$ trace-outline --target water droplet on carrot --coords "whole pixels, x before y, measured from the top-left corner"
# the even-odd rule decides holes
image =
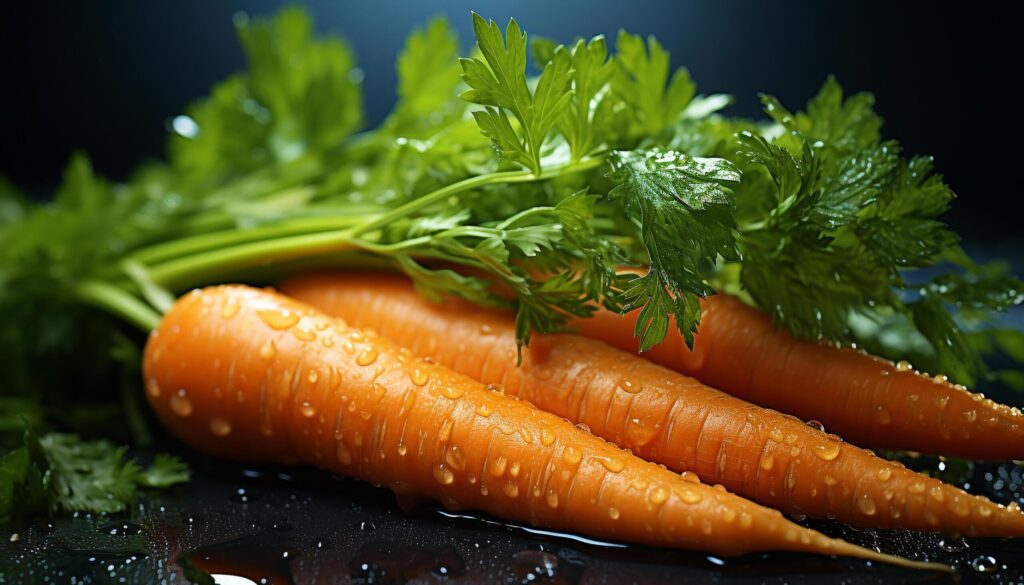
[[[329,327],[329,322],[325,320],[318,320],[314,326],[317,331],[326,331]]]
[[[899,372],[907,372],[912,370],[912,366],[909,362],[905,360],[900,360],[896,365],[896,370]]]
[[[950,503],[950,508],[954,514],[961,517],[967,517],[970,513],[970,508],[967,502],[959,495],[954,495]]]
[[[992,515],[992,511],[988,506],[981,506],[976,509],[980,517],[986,518]]]
[[[615,473],[621,472],[625,468],[625,463],[623,460],[612,457],[594,457],[604,468],[610,472]]]
[[[892,418],[889,412],[883,407],[880,405],[875,407],[874,416],[875,421],[882,425],[886,425],[891,422]]]
[[[737,513],[734,509],[730,508],[725,508],[722,513],[723,520],[727,523],[731,523],[737,518]]]
[[[283,330],[292,327],[300,321],[300,316],[286,309],[266,309],[257,311],[257,315],[269,326],[273,329],[278,330]]]
[[[510,480],[504,484],[503,491],[508,497],[512,498],[516,498],[519,494],[519,488],[518,484]]]
[[[657,505],[664,503],[668,499],[669,495],[668,491],[662,487],[658,487],[651,492],[649,496],[649,500],[652,504]]]
[[[361,366],[368,366],[374,363],[378,357],[378,351],[371,347],[363,350],[356,359],[356,363]]]
[[[884,482],[888,481],[892,474],[892,470],[887,467],[883,467],[876,472],[876,476],[880,482]]]
[[[833,477],[830,475],[825,475],[823,478],[823,482],[828,486],[833,486],[837,485],[838,481]]]
[[[492,333],[492,329],[490,325],[486,324],[481,324],[479,330],[482,335],[489,335]]]
[[[766,455],[761,457],[759,465],[761,469],[767,471],[771,470],[774,466],[774,457],[771,455]]]
[[[445,457],[445,461],[449,466],[457,471],[461,471],[464,470],[466,462],[466,457],[465,455],[458,445],[452,445],[446,450]]]
[[[230,319],[238,313],[240,306],[238,299],[234,297],[230,297],[226,299],[221,312],[223,318]]]
[[[407,453],[407,448],[405,444],[403,443],[399,443],[396,449],[397,453],[401,456],[405,456]]]
[[[311,327],[307,326],[302,326],[300,327],[295,327],[291,329],[293,336],[301,341],[314,341],[318,337]]]
[[[277,353],[275,344],[274,344],[273,340],[267,340],[261,347],[259,351],[259,357],[266,359],[272,359]]]
[[[362,446],[363,442],[362,436],[360,432],[355,432],[353,436],[353,444],[357,447],[358,447]]]
[[[970,410],[964,414],[964,416],[968,422],[975,422],[975,421],[977,417],[977,411],[975,410]]]
[[[703,497],[701,493],[697,491],[686,488],[683,488],[680,493],[680,498],[684,503],[691,504],[695,504],[701,501]]]
[[[223,418],[219,417],[214,417],[209,424],[211,432],[216,436],[221,437],[227,436],[231,432],[232,428],[230,422]]]
[[[705,518],[701,522],[701,528],[702,532],[706,535],[711,535],[713,531],[713,526],[710,521],[710,520]]]
[[[299,411],[302,416],[306,418],[311,418],[316,415],[317,410],[312,404],[307,401],[302,403],[299,407]]]
[[[635,384],[629,379],[624,379],[619,381],[617,387],[624,392],[633,394],[638,393],[641,389],[641,385]]]
[[[469,484],[475,484],[477,481],[477,476],[473,473],[469,473],[466,475],[466,479]]]
[[[507,464],[507,460],[504,456],[499,456],[493,460],[493,462],[488,466],[490,472],[493,476],[498,477],[502,476],[505,472]]]
[[[861,512],[866,515],[871,516],[875,514],[877,510],[876,504],[873,498],[868,494],[862,494],[858,499],[858,507]]]
[[[481,484],[480,491],[481,495],[486,496],[488,495],[489,491],[486,485]]]
[[[492,409],[485,404],[481,404],[475,409],[476,414],[482,417],[486,418],[490,417],[493,413]]]
[[[562,457],[565,462],[574,465],[579,463],[582,458],[582,454],[579,450],[572,446],[568,446],[563,452]]]
[[[400,417],[405,415],[410,412],[414,405],[416,400],[416,393],[410,390],[405,393],[403,399],[402,404],[399,409],[398,414]]]
[[[1011,502],[1006,505],[1006,509],[1011,512],[1015,512],[1019,513],[1021,510],[1019,503],[1015,501]]]
[[[926,484],[922,481],[916,481],[909,486],[908,489],[909,492],[919,494],[924,492],[926,488]]]
[[[434,467],[433,474],[434,477],[437,482],[442,485],[449,485],[453,483],[455,478],[453,472],[443,464],[440,464]]]
[[[929,491],[930,496],[936,501],[940,502],[944,501],[945,497],[943,490],[940,486],[933,486]]]
[[[419,368],[413,368],[410,373],[410,379],[414,385],[422,387],[428,382],[429,378],[429,373],[426,371]]]
[[[307,375],[307,379],[311,384],[315,384],[318,380],[319,376],[316,370],[310,369]]]
[[[747,512],[741,512],[739,516],[739,523],[741,528],[748,529],[753,525],[753,519],[752,515]]]
[[[520,462],[512,462],[509,468],[509,473],[511,477],[518,477],[520,472],[521,466]]]
[[[504,395],[505,391],[504,387],[500,384],[487,384],[485,387],[486,390],[502,395]]]
[[[444,422],[440,431],[439,436],[439,440],[442,442],[446,442],[450,439],[453,423],[450,419]]]
[[[440,388],[442,395],[449,399],[456,400],[462,397],[465,393],[465,388],[459,385],[445,385]]]
[[[830,444],[818,444],[814,446],[813,451],[814,455],[820,459],[826,461],[831,461],[837,458],[840,453],[841,445],[834,443]]]
[[[176,393],[171,396],[169,404],[171,411],[176,415],[182,417],[187,417],[191,415],[193,411],[193,406],[184,389],[179,389]]]
[[[627,420],[625,430],[628,446],[639,448],[648,445],[657,435],[659,429],[654,425],[647,424],[638,418],[634,417]]]
[[[548,506],[553,509],[557,508],[559,504],[559,498],[557,493],[553,490],[549,490],[545,496],[545,500]]]
[[[525,444],[532,444],[533,440],[532,436],[529,432],[529,430],[524,427],[520,427],[518,430],[518,434]]]
[[[146,386],[147,392],[150,397],[155,398],[159,397],[161,394],[161,389],[157,381],[151,378],[147,381]]]
[[[937,384],[944,384],[948,382],[948,378],[947,376],[943,374],[938,374],[940,375],[936,375],[933,379],[933,382]]]
[[[352,458],[351,453],[348,448],[344,442],[339,441],[337,445],[337,458],[339,462],[343,465],[350,465],[352,462]]]
[[[609,507],[607,513],[608,511],[608,515],[612,520],[616,520],[619,519],[620,515],[620,511],[615,507]]]
[[[689,471],[683,471],[681,474],[681,479],[687,482],[691,483],[700,484],[701,482],[699,476],[695,472]]]
[[[780,430],[776,428],[769,429],[769,436],[773,441],[778,442],[782,442],[784,438],[783,434]]]
[[[541,443],[545,446],[549,446],[553,444],[555,440],[555,435],[553,431],[547,427],[543,427],[541,434]]]

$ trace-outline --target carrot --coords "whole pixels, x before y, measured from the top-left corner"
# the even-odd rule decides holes
[[[1024,517],[1015,506],[1006,507],[906,469],[776,411],[764,409],[713,389],[695,380],[577,334],[537,336],[524,353],[522,367],[516,367],[513,318],[507,315],[452,302],[437,306],[420,299],[406,279],[392,275],[323,273],[296,277],[282,284],[282,290],[323,310],[351,320],[355,326],[375,329],[383,336],[437,362],[486,383],[501,384],[505,391],[548,411],[589,427],[594,433],[647,459],[725,486],[736,493],[790,513],[835,518],[855,525],[945,531],[973,535],[1024,536]]]
[[[702,320],[691,352],[678,332],[672,328],[663,343],[643,354],[646,359],[699,379],[734,396],[807,419],[820,420],[828,429],[855,443],[872,447],[907,450],[977,459],[1024,459],[1024,417],[1019,409],[1002,405],[948,381],[944,376],[933,377],[914,371],[907,362],[893,363],[856,350],[797,340],[783,329],[772,324],[768,316],[727,295],[715,295],[705,302]],[[635,354],[640,351],[633,334],[637,313],[622,315],[600,309],[593,318],[575,321],[581,333]]]
[[[452,509],[476,508],[513,520],[649,545],[697,549],[725,555],[772,549],[846,555],[907,566],[936,568],[935,564],[917,563],[867,550],[796,525],[773,511],[716,488],[694,482],[627,453],[530,404],[487,390],[482,384],[416,357],[371,334],[363,333],[280,295],[245,287],[216,287],[190,293],[177,301],[148,340],[143,360],[148,399],[163,423],[184,442],[213,456],[250,461],[311,464],[391,488],[396,494],[429,497]]]

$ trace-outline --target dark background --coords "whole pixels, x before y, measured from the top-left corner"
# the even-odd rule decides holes
[[[832,72],[849,91],[874,91],[887,136],[899,139],[908,154],[932,154],[959,197],[948,220],[973,243],[996,255],[1015,256],[1023,248],[1014,207],[1020,188],[1011,134],[1020,126],[1011,89],[1020,73],[1018,56],[1011,51],[1011,21],[1004,11],[982,3],[884,2],[719,2],[560,0],[502,3],[484,0],[431,3],[412,0],[306,1],[321,32],[340,33],[352,43],[364,70],[368,123],[377,123],[389,109],[394,96],[394,58],[409,30],[436,14],[447,14],[468,47],[471,9],[503,22],[513,14],[526,30],[564,40],[597,33],[612,35],[620,28],[655,35],[672,52],[674,65],[687,65],[702,92],[726,92],[736,96],[735,114],[759,115],[758,91],[775,94],[792,110],[801,106]],[[54,186],[69,155],[77,148],[89,152],[99,173],[122,179],[138,161],[162,155],[166,121],[216,82],[245,64],[234,37],[231,16],[240,9],[254,15],[270,14],[284,2],[183,0],[175,2],[19,2],[2,10],[0,30],[0,172],[32,194],[45,194]]]

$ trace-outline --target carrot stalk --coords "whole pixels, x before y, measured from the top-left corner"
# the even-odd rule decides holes
[[[1024,458],[1024,417],[1019,409],[1007,407],[950,382],[943,376],[932,377],[915,371],[905,362],[896,364],[850,348],[839,348],[824,344],[797,340],[783,329],[772,324],[768,316],[727,295],[716,295],[704,302],[704,311],[692,352],[676,329],[671,329],[663,343],[643,354],[646,359],[699,379],[734,396],[808,420],[814,419],[852,442],[871,447],[908,450],[968,458],[998,460]],[[637,312],[624,315],[601,309],[592,318],[575,321],[581,333],[635,354],[640,351],[633,333]]]
[[[1005,507],[887,461],[786,415],[750,404],[697,381],[591,339],[575,335],[538,335],[524,354],[521,367],[516,366],[514,322],[511,316],[454,302],[434,306],[419,297],[405,278],[381,274],[321,273],[293,278],[282,285],[282,290],[329,313],[350,319],[355,326],[373,329],[394,342],[482,382],[502,385],[505,392],[534,403],[537,407],[588,426],[595,434],[678,472],[690,472],[751,499],[796,514],[835,518],[854,525],[954,532],[970,535],[1024,536],[1024,516],[1014,506]]]
[[[690,548],[728,555],[771,549],[845,555],[919,568],[944,568],[930,563],[918,563],[864,549],[796,525],[778,513],[718,489],[685,478],[629,454],[528,403],[490,391],[476,381],[412,356],[409,352],[277,294],[244,287],[217,287],[194,292],[179,299],[151,335],[143,355],[147,398],[164,424],[184,442],[211,455],[239,460],[311,464],[385,486],[398,494],[430,497],[452,509],[475,508],[518,521],[655,546]]]

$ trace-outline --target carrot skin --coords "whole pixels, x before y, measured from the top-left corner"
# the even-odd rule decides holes
[[[517,368],[512,317],[454,302],[436,306],[420,299],[406,279],[388,274],[319,273],[296,277],[282,284],[283,291],[328,312],[352,320],[354,325],[377,330],[384,337],[482,382],[502,385],[504,390],[551,412],[588,426],[594,433],[645,458],[679,472],[691,471],[709,483],[718,483],[743,496],[790,513],[835,518],[855,525],[952,532],[970,535],[1024,536],[1024,514],[916,473],[809,426],[794,417],[764,409],[592,339],[574,335],[536,336]]]
[[[627,453],[530,404],[486,389],[479,383],[427,361],[282,296],[244,287],[215,287],[185,295],[172,307],[146,344],[143,367],[148,399],[162,422],[184,442],[211,455],[238,460],[311,464],[389,487],[397,493],[426,496],[455,509],[475,508],[514,520],[649,545],[697,549],[725,555],[772,549],[847,555],[919,568],[944,568],[940,565],[912,562],[863,549],[794,524],[777,513],[732,494],[686,479]]]
[[[830,430],[855,443],[871,447],[906,450],[976,459],[1002,460],[1024,458],[1024,418],[1019,410],[1003,406],[939,377],[934,378],[856,350],[797,340],[760,312],[727,295],[719,294],[707,299],[692,351],[673,327],[663,343],[644,353],[643,357],[690,376],[743,399],[809,420],[819,420]],[[637,312],[624,315],[601,309],[593,317],[572,323],[582,334],[638,355],[639,347],[633,335]]]

